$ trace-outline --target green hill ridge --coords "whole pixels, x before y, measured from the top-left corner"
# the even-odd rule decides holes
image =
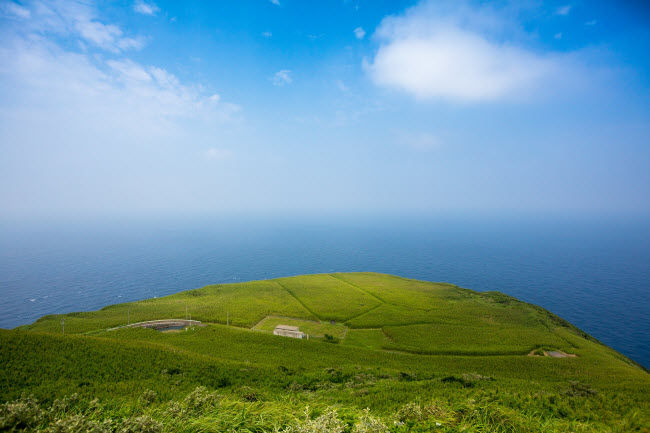
[[[32,324],[0,332],[0,402],[0,430],[15,431],[295,431],[384,432],[433,431],[611,432],[648,431],[650,375],[641,367],[550,312],[497,292],[476,292],[445,283],[435,283],[373,273],[329,273],[232,284],[213,285],[165,297],[109,306],[97,311],[44,316]],[[153,320],[190,318],[202,324],[171,333],[127,325]],[[297,326],[311,338],[302,340],[272,335],[277,324]]]

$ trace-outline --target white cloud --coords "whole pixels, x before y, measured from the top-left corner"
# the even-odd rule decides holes
[[[597,24],[597,20],[591,20],[586,22],[583,24],[586,26],[595,26]]]
[[[558,7],[555,12],[558,15],[565,16],[569,14],[571,10],[572,6],[570,5],[564,5],[566,6]]]
[[[271,38],[272,36],[272,32],[268,31],[264,31],[266,32],[262,32],[261,35],[266,38]]]
[[[130,81],[146,83],[152,81],[152,76],[140,65],[128,59],[123,60],[110,60],[106,62],[108,66],[112,68],[116,72],[119,79],[123,81]],[[167,73],[164,71],[159,69],[159,73]]]
[[[37,129],[42,136],[38,139],[62,143],[75,142],[76,137],[101,137],[102,141],[120,143],[136,140],[165,139],[181,135],[186,137],[197,130],[216,135],[220,125],[238,120],[240,109],[236,104],[222,101],[218,95],[204,90],[202,86],[183,83],[173,74],[162,67],[141,64],[123,56],[106,60],[94,53],[76,52],[57,43],[58,38],[48,38],[47,32],[35,36],[31,27],[22,26],[0,35],[0,81],[6,94],[0,102],[0,131],[0,142],[13,142]],[[45,12],[32,9],[32,15],[39,18],[50,32],[67,36],[81,34],[75,24],[91,22],[83,19],[44,21]],[[101,38],[104,31],[108,39],[120,34],[112,24],[101,27],[89,27],[98,34],[86,37],[98,44],[106,43]]]
[[[407,11],[404,15],[389,17],[383,20],[375,35],[381,44],[372,61],[366,63],[366,70],[377,85],[402,90],[419,99],[439,99],[457,102],[474,102],[495,101],[525,94],[538,86],[540,82],[558,69],[557,56],[542,55],[519,46],[511,39],[515,27],[497,12],[486,7],[471,7],[462,2],[425,2]]]
[[[11,1],[1,4],[0,8],[3,12],[5,14],[24,19],[28,19],[31,15],[30,10],[22,6]]]
[[[233,155],[231,151],[227,149],[213,148],[209,148],[204,154],[207,159],[212,160],[223,160],[228,158]]]
[[[272,3],[274,5],[279,6],[281,5],[279,0],[269,0],[271,4]]]
[[[289,70],[281,70],[277,72],[273,75],[272,81],[273,85],[278,86],[283,86],[289,84],[291,84],[293,80],[291,75],[291,71]]]
[[[29,9],[21,8],[27,10],[20,12],[22,16],[32,18],[26,22],[22,30],[26,33],[64,35],[68,37],[78,38],[78,43],[85,43],[113,53],[118,53],[132,49],[140,49],[146,44],[143,37],[125,35],[124,31],[119,26],[102,22],[99,18],[96,8],[91,3],[79,0],[58,1],[54,0],[42,0],[28,3]]]
[[[133,49],[141,49],[144,45],[144,41],[140,38],[122,37],[123,33],[121,29],[114,25],[106,25],[96,21],[76,21],[75,26],[80,35],[87,41],[92,43],[97,46],[111,52],[118,52]]]
[[[358,28],[355,28],[353,32],[354,32],[355,37],[360,40],[364,38],[366,34],[365,30],[361,27],[356,27]]]
[[[133,6],[134,11],[141,14],[152,16],[156,14],[160,11],[159,7],[153,2],[149,3],[142,0],[136,0]]]

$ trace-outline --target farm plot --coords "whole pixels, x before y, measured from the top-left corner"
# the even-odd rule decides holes
[[[21,329],[51,332],[62,332],[61,320],[65,317],[65,333],[81,333],[100,330],[138,322],[170,318],[185,319],[187,314],[193,319],[209,323],[229,323],[233,325],[250,327],[268,315],[276,314],[309,319],[316,318],[283,288],[273,281],[255,281],[246,283],[213,285],[168,296],[129,303],[112,305],[97,311],[68,314],[64,316],[58,315],[45,316],[34,323]]]
[[[452,299],[458,299],[470,296],[471,292],[446,283],[438,283],[419,281],[393,276],[370,273],[347,273],[343,274],[332,274],[334,277],[360,288],[387,303],[417,309],[429,309],[434,308],[445,301]]]
[[[332,324],[328,322],[324,322],[300,319],[277,316],[267,316],[252,328],[254,330],[272,333],[276,326],[281,324],[284,325],[297,326],[303,332],[307,334],[311,337],[323,337],[326,333],[342,340],[346,335],[347,328],[343,325],[339,324]]]
[[[349,329],[345,339],[342,340],[342,344],[352,346],[362,347],[368,349],[380,350],[390,342],[382,331],[381,329]]]
[[[383,347],[387,349],[402,350],[425,354],[487,355],[502,354],[527,354],[533,349],[540,346],[561,347],[567,344],[556,335],[542,328],[528,328],[513,326],[485,326],[481,327],[460,325],[434,324],[424,324],[422,325],[394,326],[385,327],[384,331],[392,341]]]
[[[439,314],[433,311],[419,310],[415,310],[405,307],[388,304],[383,304],[378,307],[371,310],[346,322],[352,328],[378,328],[389,325],[403,325],[423,323],[430,323],[436,321]]]
[[[326,274],[320,274],[288,278],[274,279],[289,292],[303,303],[307,308],[321,319],[326,320],[333,320],[342,322],[349,318],[363,313],[379,305],[380,301],[353,286]]]

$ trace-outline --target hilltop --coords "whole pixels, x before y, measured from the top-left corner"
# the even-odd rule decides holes
[[[86,423],[87,429],[134,431],[270,431],[274,430],[312,431],[327,424],[328,431],[470,431],[648,431],[650,376],[644,369],[548,311],[497,292],[476,292],[449,284],[427,282],[374,273],[333,273],[208,286],[165,297],[109,306],[98,311],[46,316],[29,325],[0,333],[0,400],[9,402],[0,411],[0,428],[41,428]],[[202,324],[171,333],[125,325],[160,319],[190,319]],[[311,338],[302,340],[271,335],[277,324],[297,326]]]

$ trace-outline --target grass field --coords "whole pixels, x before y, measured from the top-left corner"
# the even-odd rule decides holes
[[[440,431],[495,432],[617,432],[648,431],[650,375],[642,368],[550,312],[499,293],[479,293],[447,284],[418,281],[381,274],[356,273],[304,276],[236,284],[214,285],[161,298],[111,306],[98,311],[47,316],[19,329],[0,332],[0,401],[0,431],[170,431],[314,432],[318,431],[375,432]],[[186,311],[206,325],[171,334],[140,328],[106,329],[138,321],[185,317]],[[296,340],[270,334],[277,324],[295,325],[312,336],[333,335],[333,345],[322,338]],[[531,357],[526,354],[535,348],[556,349],[578,355],[574,358]],[[61,335],[60,320],[66,323],[66,335]]]
[[[267,316],[251,329],[272,333],[276,326],[281,324],[299,327],[299,330],[307,334],[311,337],[323,337],[327,334],[337,338],[342,339],[346,337],[347,329],[344,325],[338,324],[332,324],[328,322],[291,318],[279,316]]]

